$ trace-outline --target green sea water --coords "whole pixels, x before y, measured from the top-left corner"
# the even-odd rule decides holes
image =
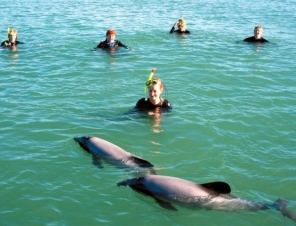
[[[296,64],[296,0],[270,1],[239,0],[235,1],[165,1],[161,0],[125,1],[63,0],[41,1],[32,0],[24,1],[1,1],[0,35],[5,41],[7,24],[18,30],[19,40],[26,43],[14,50],[0,48],[0,136],[1,142],[0,225],[295,225],[292,221],[275,210],[252,212],[245,211],[235,212],[196,210],[180,208],[177,213],[160,207],[150,198],[136,193],[129,188],[117,187],[117,182],[133,177],[133,172],[104,163],[102,169],[93,165],[91,156],[78,146],[72,138],[89,134],[107,140],[134,154],[147,160],[159,168],[158,174],[178,177],[197,182],[224,181],[231,185],[233,195],[250,200],[272,203],[280,196],[290,200],[287,207],[296,214],[296,80],[295,76]],[[172,110],[157,117],[144,114],[130,113],[137,101],[144,96],[144,84],[152,68],[156,68],[155,76],[162,78],[166,88],[163,97],[167,98],[173,106]],[[117,39],[134,50],[120,49],[113,53],[106,51],[92,51],[111,27],[117,31]],[[184,16],[191,34],[187,36],[170,35],[169,31],[180,15]],[[263,44],[244,44],[243,39],[253,35],[253,28],[260,23],[264,29],[263,37],[271,42]]]

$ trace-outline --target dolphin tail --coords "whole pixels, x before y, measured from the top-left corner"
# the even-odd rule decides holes
[[[296,222],[296,215],[294,214],[286,208],[287,204],[288,204],[288,200],[283,198],[279,198],[274,202],[275,203],[271,206],[282,213],[282,215],[289,218],[295,222]]]

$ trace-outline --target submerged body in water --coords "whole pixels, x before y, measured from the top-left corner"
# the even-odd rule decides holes
[[[223,210],[227,211],[244,210],[249,210],[254,211],[272,209],[278,210],[284,215],[296,222],[296,216],[290,211],[285,208],[288,202],[286,199],[280,198],[272,204],[267,204],[263,202],[251,201],[245,200],[230,194],[231,190],[230,186],[224,182],[215,182],[203,184],[197,184],[193,182],[179,178],[166,176],[154,175],[147,175],[147,176],[125,180],[118,183],[117,186],[128,186],[140,193],[153,197],[158,204],[162,207],[170,210],[177,211],[177,208],[173,205],[178,205],[196,209],[202,208],[209,210]]]
[[[96,165],[100,168],[102,168],[101,159],[103,159],[108,162],[121,168],[127,168],[131,169],[140,168],[145,168],[153,171],[153,164],[152,164],[146,160],[139,157],[135,156],[112,143],[102,139],[95,137],[85,136],[74,138],[74,139],[83,149],[90,153],[93,157],[93,161],[94,165]]]

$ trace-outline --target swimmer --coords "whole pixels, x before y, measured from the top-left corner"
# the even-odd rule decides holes
[[[149,98],[143,98],[138,101],[136,105],[136,108],[141,109],[148,109],[160,107],[163,108],[170,108],[171,106],[168,100],[165,99],[159,96],[162,94],[162,93],[164,89],[164,85],[161,80],[160,78],[154,77],[155,78],[148,79],[148,80],[145,85],[147,87],[149,94]]]
[[[13,29],[10,29],[10,27],[8,24],[7,32],[8,40],[2,42],[1,45],[2,46],[16,46],[18,44],[23,44],[22,42],[18,41],[17,42],[18,35],[17,30]]]
[[[179,20],[175,23],[173,27],[171,28],[170,33],[186,34],[190,34],[190,31],[186,30],[186,22],[183,17],[182,15]],[[178,30],[175,30],[175,27],[178,27]]]
[[[118,47],[123,47],[127,49],[129,49],[131,48],[121,43],[120,41],[116,40],[115,41],[116,35],[116,31],[112,29],[109,29],[106,33],[106,38],[105,40],[100,42],[97,47],[97,48],[101,48],[104,49],[117,47],[120,46]]]
[[[270,42],[262,37],[263,33],[263,27],[259,25],[257,25],[254,29],[254,36],[249,37],[243,40],[243,41],[248,42]]]

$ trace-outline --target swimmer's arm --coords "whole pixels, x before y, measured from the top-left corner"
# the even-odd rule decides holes
[[[103,48],[104,44],[102,40],[97,46],[97,48]]]
[[[261,39],[265,42],[269,42],[269,41],[263,38]]]
[[[249,36],[248,38],[246,38],[242,41],[246,42],[249,42],[250,38]]]
[[[170,33],[174,33],[175,30],[175,26],[176,28],[178,24],[178,20],[173,26],[170,31]]]
[[[1,46],[8,46],[8,40],[4,41],[1,43]]]
[[[175,27],[175,25],[171,28],[170,33],[174,33]]]
[[[137,101],[139,102],[137,102],[135,107],[137,108],[141,108],[145,107],[145,105],[146,99],[144,98],[142,98]]]
[[[118,42],[118,46],[123,47],[126,49],[134,50],[132,48],[127,46],[123,44],[119,41]]]
[[[172,108],[172,107],[169,101],[165,99],[164,98],[163,107],[168,108]]]

